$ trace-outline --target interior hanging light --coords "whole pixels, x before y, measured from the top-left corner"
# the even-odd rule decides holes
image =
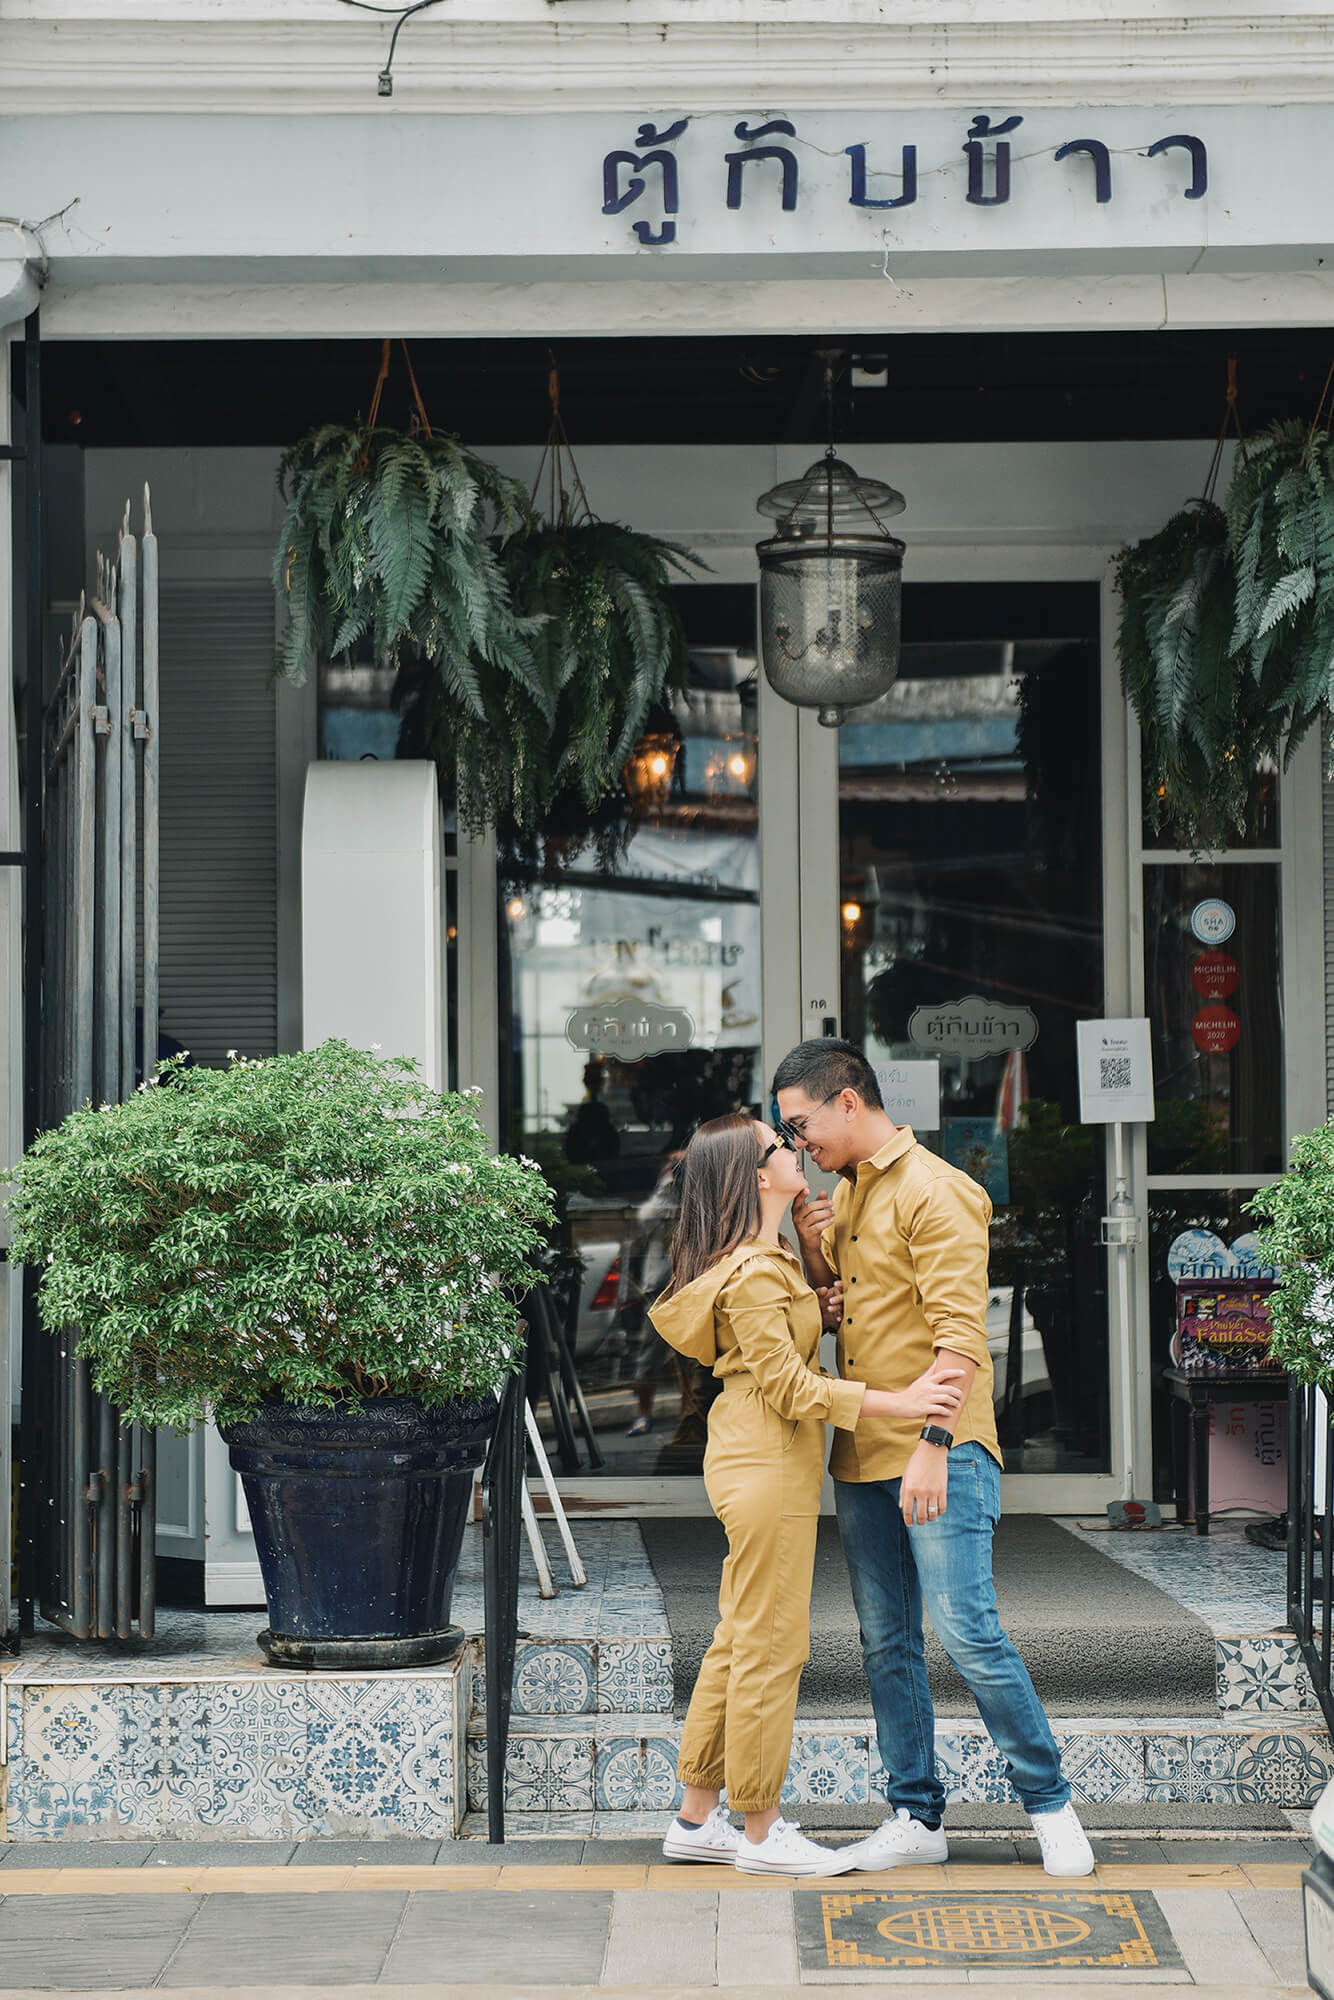
[[[882,520],[905,510],[904,496],[882,481],[863,477],[835,453],[832,437],[833,357],[825,356],[830,442],[825,455],[800,478],[777,485],[758,499],[757,510],[778,522],[774,536],[758,545],[761,580],[761,646],[766,677],[779,695],[798,706],[816,707],[821,724],[838,727],[848,710],[880,697],[897,677],[900,655],[903,543],[888,532]]]

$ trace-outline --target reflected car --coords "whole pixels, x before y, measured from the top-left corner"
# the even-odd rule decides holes
[[[989,1288],[987,1315],[987,1343],[994,1369],[994,1402],[999,1405],[1003,1400],[1007,1390],[1013,1288],[1006,1286]],[[1042,1336],[1025,1308],[1021,1325],[1021,1394],[1025,1399],[1050,1392],[1051,1387]]]

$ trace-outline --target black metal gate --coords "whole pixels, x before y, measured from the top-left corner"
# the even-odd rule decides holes
[[[40,352],[35,314],[25,328],[26,532],[30,577],[28,695],[26,706],[25,1124],[29,1138],[84,1103],[119,1103],[156,1070],[158,1005],[158,604],[157,547],[146,488],[142,541],[132,533],[128,501],[114,562],[99,555],[93,595],[82,599],[48,699],[40,633],[44,591],[40,562]],[[37,1321],[35,1273],[25,1270],[19,1546],[21,1628],[32,1631],[35,1610],[79,1638],[152,1636],[155,1609],[155,1439],[94,1392],[74,1327],[49,1337]]]

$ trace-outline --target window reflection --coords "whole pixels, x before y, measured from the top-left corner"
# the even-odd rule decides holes
[[[1149,1191],[1149,1265],[1151,1372],[1154,1389],[1152,1401],[1154,1497],[1162,1502],[1174,1498],[1170,1399],[1161,1386],[1161,1372],[1169,1363],[1169,1346],[1176,1322],[1176,1291],[1168,1269],[1168,1252],[1177,1237],[1191,1229],[1218,1237],[1222,1269],[1231,1246],[1255,1230],[1258,1224],[1244,1209],[1252,1190],[1213,1190]]]
[[[1103,1194],[1101,1133],[1079,1126],[1074,1023],[1103,1011],[1097,589],[1083,586],[964,586],[947,589],[905,586],[903,663],[897,684],[840,730],[840,913],[844,1031],[878,1063],[940,1056],[941,1127],[917,1137],[987,1186],[994,1205],[989,1322],[999,1432],[1010,1470],[1097,1471],[1108,1464],[1106,1255],[1099,1242]],[[934,1042],[923,1022],[930,1012],[939,1022]]]
[[[673,1198],[670,1168],[697,1122],[761,1103],[760,891],[756,786],[758,754],[753,590],[691,585],[677,593],[692,641],[688,690],[650,722],[626,769],[624,797],[616,808],[619,846],[563,833],[527,860],[503,860],[502,999],[508,1010],[507,1120],[512,1147],[540,1161],[557,1192],[562,1220],[565,1325],[609,1475],[700,1472],[713,1377],[665,1348],[647,1319],[647,1307],[666,1281]]]

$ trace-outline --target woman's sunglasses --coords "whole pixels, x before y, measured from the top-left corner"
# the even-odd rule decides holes
[[[791,1139],[785,1135],[780,1135],[762,1153],[758,1163],[761,1168],[767,1163],[774,1153],[780,1150],[795,1152],[795,1148]]]

